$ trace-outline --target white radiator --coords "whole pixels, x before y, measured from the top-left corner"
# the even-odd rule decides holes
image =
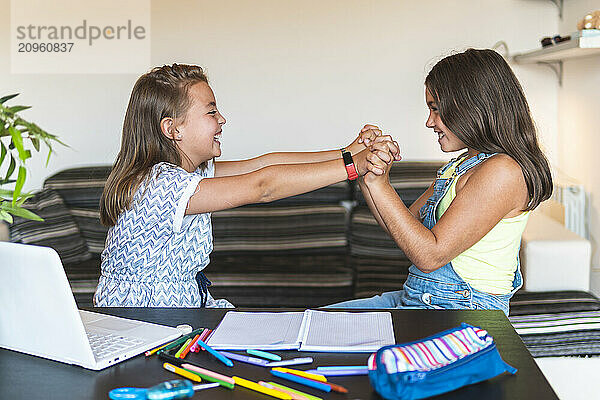
[[[571,178],[558,174],[554,179],[554,189],[552,199],[561,204],[564,208],[564,224],[566,228],[586,239],[589,239],[588,219],[587,200],[587,196],[583,185],[575,181]]]

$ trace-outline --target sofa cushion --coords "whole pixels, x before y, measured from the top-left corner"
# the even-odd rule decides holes
[[[556,291],[556,292],[516,293],[511,302],[510,321],[531,353],[534,357],[555,356],[584,356],[600,354],[600,300],[590,293],[579,291]]]
[[[355,298],[369,297],[384,292],[397,290],[401,289],[408,275],[408,269],[412,263],[384,230],[380,227],[370,211],[366,206],[359,206],[353,210],[350,221],[349,248],[351,266],[356,273],[355,290]]]
[[[285,251],[280,253],[276,251],[268,255],[246,255],[242,257],[223,254],[212,255],[210,264],[205,270],[205,274],[213,284],[210,289],[214,298],[228,298],[235,306],[254,307],[264,306],[271,307],[314,307],[326,305],[352,298],[353,292],[353,272],[347,265],[345,254],[289,254]]]
[[[98,255],[92,253],[92,257],[88,260],[76,263],[66,264],[64,265],[74,297],[79,307],[89,307],[93,306],[93,295],[97,287],[100,274],[100,259]]]
[[[348,201],[352,195],[352,185],[345,181],[334,184],[306,193],[274,201],[274,202],[263,204],[262,207],[279,206],[298,206],[313,205],[334,204],[338,204],[343,201]]]
[[[212,216],[214,243],[213,257],[220,254],[244,256],[242,255],[275,254],[285,257],[291,254],[346,254],[347,249],[346,228],[346,210],[342,205],[326,205],[278,206],[273,205],[269,207],[252,205],[224,211],[214,212]]]
[[[77,224],[83,237],[87,244],[90,253],[99,256],[102,252],[104,250],[108,228],[104,226],[100,223],[99,211],[100,210],[74,207],[69,210]]]
[[[531,292],[519,291],[512,298],[510,304],[510,317],[515,316],[536,314],[557,313],[567,312],[594,311],[600,310],[600,301],[597,297],[590,293],[581,291],[563,291]]]
[[[111,166],[97,166],[95,167],[85,167],[73,168],[61,171],[47,178],[44,183],[44,188],[56,190],[62,197],[68,208],[74,208],[72,207],[98,210],[100,200],[105,183],[112,168]]]
[[[394,188],[407,207],[409,207],[431,184],[435,180],[437,172],[445,163],[434,161],[430,162],[426,161],[401,161],[399,162],[394,162],[389,174],[390,183]],[[355,198],[359,205],[366,205],[366,202],[362,194],[358,185],[356,185],[355,192]]]
[[[280,203],[271,203],[267,205],[252,205],[213,213],[214,250],[211,256],[211,262],[204,272],[213,285],[210,290],[215,298],[228,298],[235,306],[246,307],[261,306],[284,307],[312,307],[325,305],[352,298],[353,294],[353,273],[346,260],[347,254],[346,224],[347,210],[339,204],[319,204],[287,205]]]
[[[15,217],[13,222],[10,226],[10,240],[14,242],[51,247],[57,251],[64,265],[82,262],[90,259],[91,255],[76,223],[58,193],[52,190],[46,189],[37,193],[22,205],[45,220],[43,221],[36,221]]]

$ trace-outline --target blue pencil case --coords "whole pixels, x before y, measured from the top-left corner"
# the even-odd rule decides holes
[[[466,385],[472,384],[492,378],[505,372],[515,374],[517,370],[503,361],[491,336],[483,329],[464,323],[458,327],[450,329],[424,339],[404,344],[385,346],[371,355],[368,361],[369,378],[373,387],[384,399],[405,400],[420,399],[448,392]]]

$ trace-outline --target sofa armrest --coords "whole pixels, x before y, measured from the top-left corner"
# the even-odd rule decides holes
[[[9,241],[9,232],[8,225],[6,222],[2,221],[0,221],[0,241]]]
[[[557,221],[539,212],[532,212],[527,225],[523,234],[520,254],[522,271],[524,279],[523,290],[532,291],[575,290],[589,291],[590,285],[591,245],[589,241],[570,231]]]

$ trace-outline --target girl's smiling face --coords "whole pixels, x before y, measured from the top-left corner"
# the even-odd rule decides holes
[[[183,121],[177,125],[177,131],[181,138],[178,142],[178,146],[182,152],[182,160],[184,168],[190,172],[194,170],[202,163],[216,157],[221,156],[221,148],[220,139],[222,132],[222,127],[226,122],[225,118],[221,115],[217,108],[213,91],[207,83],[203,82],[199,82],[190,87],[188,93],[190,106]]]
[[[428,89],[426,87],[425,96],[427,105],[429,109],[429,116],[426,122],[426,127],[433,129],[438,136],[438,141],[443,152],[453,152],[465,149],[467,146],[453,133],[445,126],[441,119],[436,101]]]

